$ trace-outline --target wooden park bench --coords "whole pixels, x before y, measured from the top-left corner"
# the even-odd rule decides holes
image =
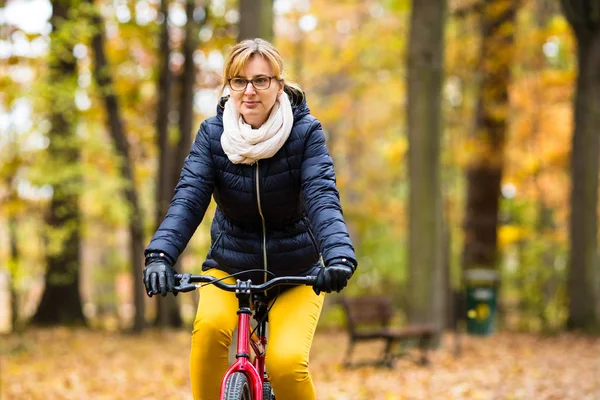
[[[392,368],[395,358],[405,355],[404,349],[406,345],[416,341],[420,350],[419,362],[423,365],[429,364],[427,352],[435,332],[433,327],[424,325],[418,326],[410,326],[403,328],[393,328],[389,326],[393,313],[393,308],[389,297],[376,295],[342,298],[340,302],[345,313],[350,340],[344,363],[344,367],[358,366],[366,363],[352,363],[351,359],[355,344],[360,341],[367,341],[382,340],[386,342],[381,358],[375,364]],[[392,353],[394,344],[401,344],[401,353]]]

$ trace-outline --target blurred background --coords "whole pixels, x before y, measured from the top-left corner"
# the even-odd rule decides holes
[[[562,0],[485,0],[359,0],[330,1],[322,0],[7,0],[0,7],[0,330],[8,332],[32,326],[86,325],[97,329],[140,332],[152,326],[188,327],[194,317],[197,294],[147,299],[141,285],[143,250],[166,211],[183,162],[200,122],[214,115],[224,59],[239,38],[261,37],[273,42],[285,58],[285,78],[303,86],[311,112],[322,122],[336,169],[343,207],[359,260],[359,269],[344,295],[376,293],[389,297],[407,322],[430,322],[443,329],[476,322],[469,331],[487,334],[500,330],[555,333],[570,329],[599,332],[600,320],[600,271],[598,257],[598,173],[600,118],[600,23],[597,2]],[[179,261],[178,271],[198,272],[210,245],[209,229],[214,203]],[[344,322],[330,297],[321,324],[334,327]],[[489,290],[478,298],[472,288]]]

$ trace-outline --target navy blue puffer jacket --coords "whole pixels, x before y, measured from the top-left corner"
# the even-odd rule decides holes
[[[320,254],[326,266],[345,258],[354,268],[358,264],[342,213],[332,160],[327,150],[320,122],[312,116],[304,100],[293,96],[288,92],[293,107],[294,123],[290,136],[282,148],[272,158],[260,160],[252,165],[232,164],[224,152],[219,139],[223,133],[222,114],[225,98],[217,109],[217,116],[205,120],[201,125],[190,153],[186,160],[169,209],[165,218],[144,253],[160,251],[166,254],[173,263],[177,260],[200,223],[213,194],[217,207],[211,228],[211,246],[202,269],[216,268],[232,273],[253,269],[269,270],[277,276],[314,274],[313,268],[320,265]],[[247,275],[254,281],[265,279],[265,273]]]

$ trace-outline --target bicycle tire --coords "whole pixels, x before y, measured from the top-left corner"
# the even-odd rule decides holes
[[[263,400],[275,400],[275,396],[270,384],[270,382],[264,382],[263,387]]]
[[[222,400],[252,400],[249,386],[246,375],[240,372],[236,372],[231,374],[227,380],[225,392]]]

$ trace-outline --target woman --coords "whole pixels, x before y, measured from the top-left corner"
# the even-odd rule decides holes
[[[315,400],[315,391],[308,368],[309,353],[324,298],[316,293],[342,290],[358,265],[342,214],[332,161],[327,151],[321,125],[310,113],[300,87],[284,80],[282,57],[271,44],[261,39],[243,41],[235,46],[225,62],[222,92],[228,87],[231,95],[220,100],[216,115],[202,123],[190,153],[186,160],[168,212],[145,252],[144,282],[149,293],[166,295],[174,286],[173,266],[204,216],[212,194],[217,205],[211,229],[211,247],[203,264],[203,273],[218,278],[249,270],[239,278],[261,283],[273,276],[294,275],[318,275],[315,287],[297,286],[282,290],[269,313],[269,351],[265,362],[277,400]],[[237,300],[234,294],[209,285],[202,288],[192,338],[191,365],[193,399],[213,400],[218,398],[220,382],[227,368],[228,349],[237,320]]]

